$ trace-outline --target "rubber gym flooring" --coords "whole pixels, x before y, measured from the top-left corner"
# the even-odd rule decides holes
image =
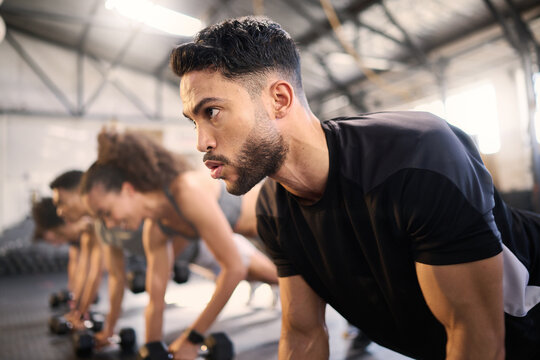
[[[50,294],[64,288],[66,283],[66,275],[57,273],[0,276],[0,359],[12,360],[25,359],[53,360],[66,359],[76,359],[69,336],[50,334],[48,327],[48,318],[55,313],[49,308],[48,301]],[[243,281],[237,289],[210,332],[225,331],[233,341],[237,360],[264,360],[277,359],[277,352],[280,329],[280,306],[272,307],[273,292],[266,284],[256,288],[250,305],[246,305],[249,298],[250,285]],[[211,296],[214,284],[210,281],[193,274],[187,284],[180,285],[170,282],[165,299],[167,303],[164,319],[164,342],[170,343],[194,320]],[[355,359],[370,360],[402,360],[407,358],[372,343],[362,353],[351,348],[351,340],[344,337],[347,326],[346,321],[329,306],[327,312],[327,323],[330,336],[330,359],[336,360]],[[147,298],[146,293],[134,294],[126,289],[123,305],[123,314],[117,326],[117,330],[123,327],[131,327],[136,330],[138,347],[144,344],[144,324],[143,313]],[[93,355],[92,359],[136,359],[136,354],[123,354],[113,346]],[[93,310],[107,313],[107,282],[104,276],[100,290],[100,302],[93,306]]]

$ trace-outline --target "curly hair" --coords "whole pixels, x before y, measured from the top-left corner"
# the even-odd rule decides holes
[[[33,204],[32,209],[32,215],[35,225],[33,238],[36,241],[43,239],[43,237],[46,231],[56,228],[65,224],[64,220],[59,216],[58,216],[56,207],[50,197],[46,197]]]
[[[94,185],[99,184],[103,185],[107,191],[120,191],[123,181],[128,181],[139,191],[144,192],[161,189],[169,185],[176,176],[190,168],[187,162],[182,156],[172,153],[145,134],[132,132],[119,133],[113,130],[103,129],[98,136],[98,159],[85,173],[82,179],[80,190],[82,194],[88,193]]]
[[[293,85],[299,97],[304,99],[301,76],[300,55],[294,42],[288,33],[277,23],[265,17],[246,16],[234,19],[229,19],[200,31],[192,42],[182,44],[173,49],[170,56],[170,65],[173,72],[181,77],[190,71],[207,70],[219,71],[226,78],[233,80],[240,80],[251,94],[262,89],[262,78],[270,71],[277,71],[286,77]]]

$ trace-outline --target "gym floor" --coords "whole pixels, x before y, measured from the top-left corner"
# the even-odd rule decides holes
[[[4,276],[0,277],[0,359],[38,359],[43,360],[76,359],[69,336],[50,334],[48,327],[48,320],[55,312],[49,308],[48,301],[50,294],[64,288],[66,283],[66,276],[62,274]],[[248,283],[242,281],[210,332],[225,331],[233,341],[237,360],[264,360],[277,359],[277,352],[280,329],[280,313],[279,306],[272,306],[273,292],[267,285],[257,287],[250,305],[246,305],[249,298],[250,288]],[[171,282],[165,298],[168,305],[165,311],[164,330],[164,342],[170,343],[191,323],[210,298],[214,284],[210,281],[194,274],[186,284],[179,285]],[[347,327],[346,321],[329,306],[327,312],[327,323],[330,336],[330,359],[339,360],[350,359],[373,360],[402,360],[407,358],[372,343],[363,351],[352,350],[351,340],[344,337]],[[126,290],[123,305],[123,314],[116,328],[131,327],[136,330],[138,347],[144,344],[144,323],[143,312],[148,297],[145,293],[135,295]],[[93,355],[92,359],[137,359],[135,354],[121,354],[118,348],[113,346]],[[107,282],[105,277],[100,290],[100,302],[94,306],[93,310],[105,313],[107,309]]]

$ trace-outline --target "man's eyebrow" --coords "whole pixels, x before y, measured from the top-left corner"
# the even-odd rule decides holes
[[[210,102],[223,102],[224,100],[220,98],[214,97],[208,97],[199,101],[194,107],[192,113],[195,116],[197,116],[201,110],[203,106]],[[193,120],[184,112],[183,111],[183,115],[187,118],[191,120]]]

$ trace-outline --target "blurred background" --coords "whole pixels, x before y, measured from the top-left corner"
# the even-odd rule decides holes
[[[540,178],[538,106],[540,87],[540,3],[536,0],[230,0],[4,0],[0,1],[0,255],[28,244],[32,225],[28,215],[33,199],[51,194],[47,185],[59,173],[69,169],[86,169],[96,157],[96,135],[102,126],[109,125],[149,132],[170,149],[188,156],[196,166],[201,166],[200,156],[195,149],[195,130],[183,116],[178,90],[179,80],[168,68],[169,53],[176,44],[191,41],[193,34],[205,26],[226,18],[252,14],[267,15],[282,25],[297,42],[301,50],[304,86],[312,109],[320,119],[385,110],[426,110],[441,116],[469,133],[476,142],[497,186],[509,203],[522,208],[538,210],[538,183]],[[2,264],[0,274],[10,273]]]

